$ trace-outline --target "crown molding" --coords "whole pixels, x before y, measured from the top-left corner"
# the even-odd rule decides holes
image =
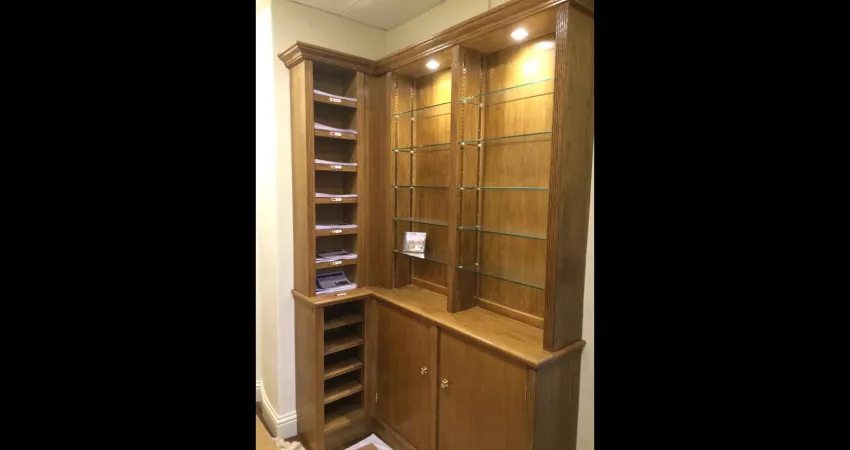
[[[462,44],[466,41],[563,3],[568,3],[593,17],[595,0],[515,0],[504,3],[485,12],[453,26],[420,42],[394,52],[377,60],[371,60],[299,41],[278,55],[288,69],[305,60],[318,61],[359,71],[369,74],[378,75],[394,70],[455,45]]]
[[[374,73],[375,65],[375,61],[307,43],[299,41],[295,41],[297,42],[280,54],[278,55],[288,69],[304,60],[318,61],[367,73]]]

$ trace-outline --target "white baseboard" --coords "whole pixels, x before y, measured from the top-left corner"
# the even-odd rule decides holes
[[[262,400],[262,389],[261,384],[262,386],[262,381],[260,380],[256,380],[256,396],[255,401],[257,402],[261,402]]]
[[[297,435],[297,411],[292,411],[282,415],[277,413],[269,401],[264,388],[262,381],[257,381],[257,385],[260,393],[264,418],[275,433],[275,437],[287,438],[292,437]]]

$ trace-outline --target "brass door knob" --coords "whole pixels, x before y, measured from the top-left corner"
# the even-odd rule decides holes
[[[423,375],[427,374],[428,370],[427,366],[424,366],[420,368],[420,374]]]
[[[447,388],[449,385],[449,380],[447,379],[443,379],[441,382],[441,388]]]

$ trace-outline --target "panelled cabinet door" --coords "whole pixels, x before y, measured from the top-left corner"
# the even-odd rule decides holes
[[[430,367],[431,344],[430,323],[382,302],[377,302],[378,312],[377,337],[377,368],[376,373],[378,401],[375,406],[375,414],[379,418],[419,450],[431,450],[431,382],[435,368]]]
[[[526,402],[525,398],[527,370],[524,365],[510,360],[492,351],[442,329],[440,333],[439,372],[439,450],[512,450],[527,448],[526,429]]]

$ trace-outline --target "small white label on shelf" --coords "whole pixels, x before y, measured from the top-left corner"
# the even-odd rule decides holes
[[[347,295],[347,293],[339,293],[335,295],[337,296],[335,297],[341,297]]]
[[[342,168],[342,166],[340,165],[332,165],[331,168],[334,169],[341,170]]]
[[[330,134],[334,136],[342,136],[342,133],[338,132],[331,132]]]
[[[335,103],[341,103],[341,99],[330,97],[329,96],[329,101]]]
[[[337,265],[341,265],[342,263],[342,261],[340,260],[336,261],[334,261],[333,260],[332,265],[336,266]]]
[[[341,202],[342,200],[342,198],[331,198],[331,201],[334,202]]]
[[[331,233],[334,234],[341,234],[343,230],[341,229],[335,229],[337,230],[332,230]]]

